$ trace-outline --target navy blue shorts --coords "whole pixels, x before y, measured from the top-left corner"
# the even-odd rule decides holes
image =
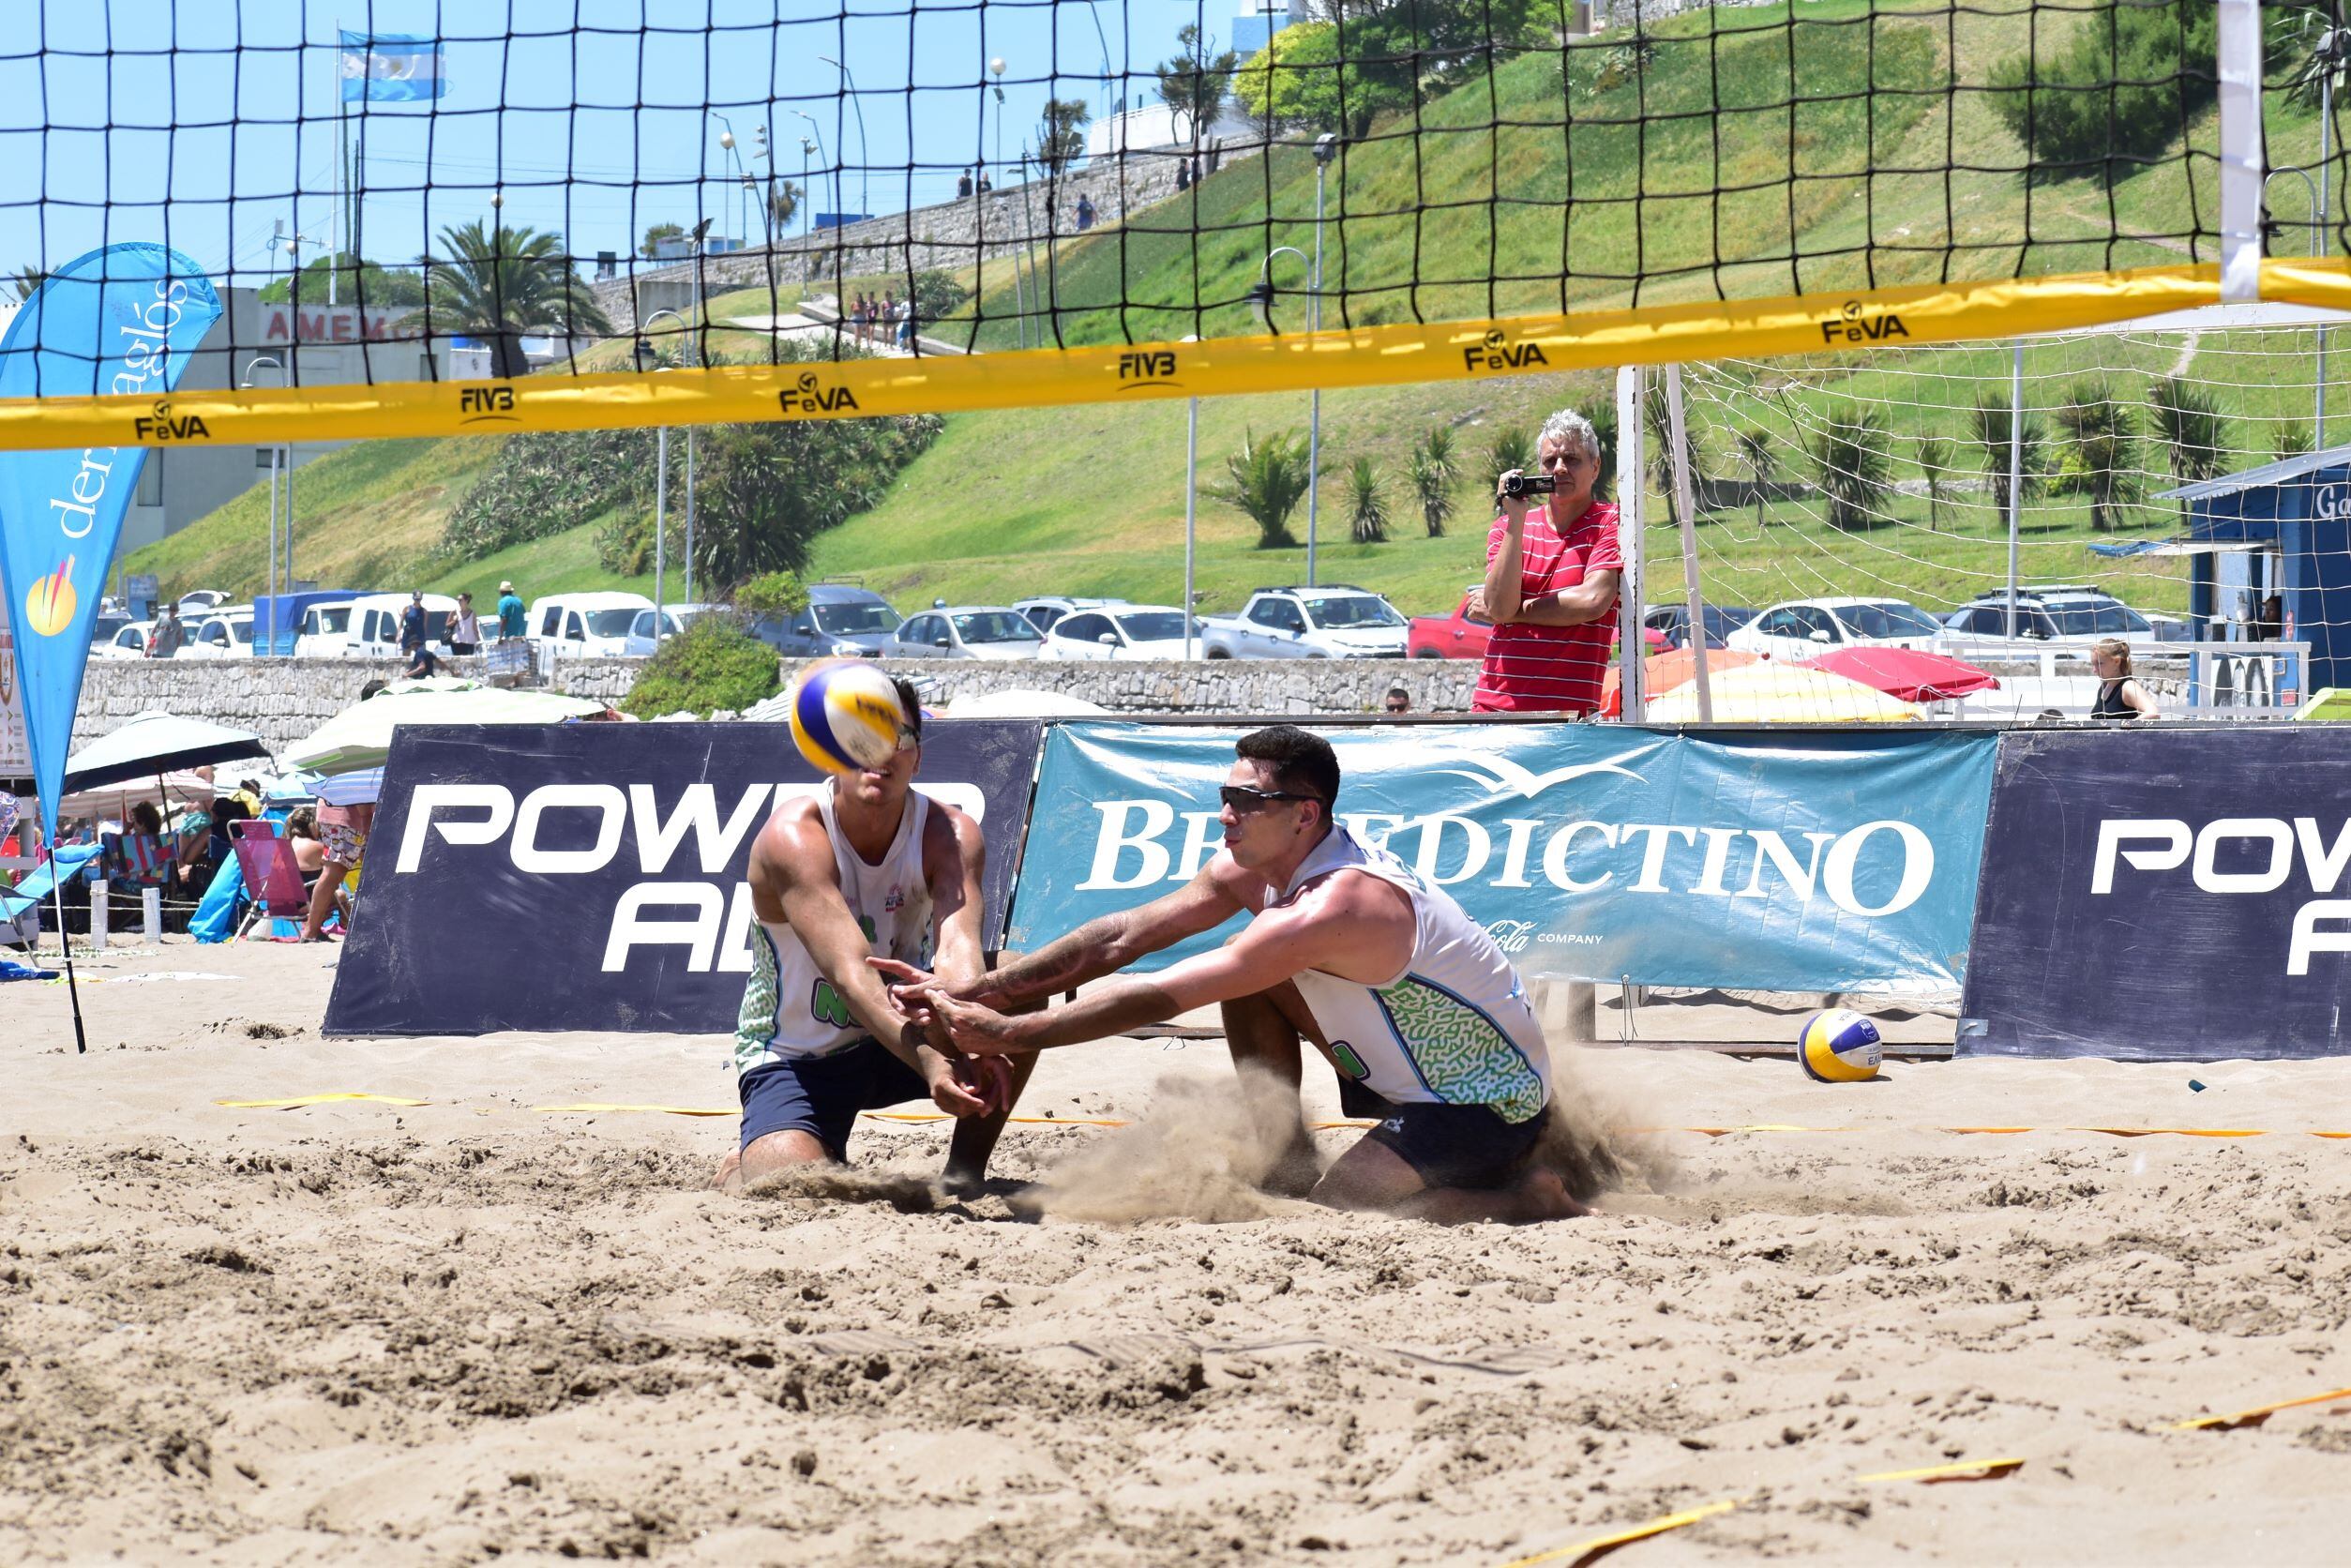
[[[1384,1118],[1364,1137],[1392,1150],[1418,1172],[1427,1189],[1497,1190],[1515,1182],[1538,1144],[1550,1114],[1550,1107],[1523,1122],[1513,1124],[1489,1106],[1411,1103],[1392,1106]]]
[[[824,1056],[789,1058],[744,1073],[739,1083],[743,1113],[739,1146],[746,1148],[761,1137],[784,1130],[799,1129],[817,1138],[835,1161],[845,1161],[847,1140],[859,1112],[931,1097],[922,1076],[879,1043],[868,1038]]]

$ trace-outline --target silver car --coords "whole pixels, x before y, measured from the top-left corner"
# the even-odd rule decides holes
[[[905,658],[1017,660],[1037,658],[1045,641],[1026,617],[1008,606],[936,606],[907,618],[883,649],[887,656]]]

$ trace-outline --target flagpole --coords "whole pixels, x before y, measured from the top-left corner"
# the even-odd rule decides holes
[[[342,54],[341,33],[339,16],[335,22],[333,84],[338,105],[338,140],[330,217],[330,246],[328,279],[328,304],[337,304],[336,274],[341,236],[341,205],[347,147],[346,110],[342,83]]]
[[[70,944],[62,896],[62,867],[56,856],[57,844],[53,837],[49,842],[53,884],[60,942],[68,987],[69,999],[74,1027],[77,1054],[86,1054],[86,1039],[83,1017],[79,1004],[78,990],[70,952]]]

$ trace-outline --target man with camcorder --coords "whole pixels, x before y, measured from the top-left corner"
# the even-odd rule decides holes
[[[1601,463],[1598,436],[1590,422],[1573,411],[1560,411],[1547,419],[1538,439],[1538,475],[1515,470],[1500,475],[1496,491],[1500,512],[1490,532],[1484,582],[1471,592],[1469,609],[1494,624],[1471,705],[1480,712],[1556,712],[1587,718],[1600,707],[1622,565],[1617,506],[1590,499]]]

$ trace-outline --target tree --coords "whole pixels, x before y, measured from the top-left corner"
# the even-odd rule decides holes
[[[767,195],[767,206],[774,234],[784,234],[796,215],[802,199],[801,189],[795,183],[786,180],[772,181]]]
[[[388,269],[375,262],[339,252],[335,255],[316,257],[297,272],[270,279],[256,296],[264,304],[296,302],[317,305],[328,298],[328,274],[333,273],[339,303],[362,303],[370,307],[402,308],[423,305],[427,290],[421,270]]]
[[[1266,46],[1241,65],[1233,80],[1233,92],[1251,117],[1269,128],[1289,123],[1349,134],[1359,133],[1346,114],[1349,96],[1344,78],[1348,68],[1339,62],[1336,25],[1319,21],[1285,27],[1271,38]],[[1351,97],[1361,105],[1366,97],[1360,90]]]
[[[662,245],[671,241],[684,240],[687,232],[682,225],[672,222],[650,224],[643,233],[640,254],[648,259],[656,257]]]
[[[1753,484],[1756,523],[1759,529],[1763,524],[1766,490],[1772,484],[1777,473],[1777,452],[1772,438],[1759,429],[1749,427],[1739,430],[1734,435],[1734,446],[1739,460],[1747,472]]]
[[[2223,471],[2223,449],[2226,421],[2215,400],[2197,388],[2168,376],[2157,379],[2148,389],[2156,437],[2164,445],[2168,470],[2176,484],[2191,484],[2217,477]],[[2181,501],[2181,520],[2186,521],[2187,502]]]
[[[2344,32],[2328,6],[2288,5],[2264,8],[2267,62],[2270,70],[2286,72],[2288,100],[2311,112],[2318,110],[2329,88],[2336,100],[2342,99],[2351,68],[2351,35]]]
[[[520,339],[526,333],[550,330],[565,336],[610,336],[614,330],[565,254],[560,234],[525,228],[488,228],[478,219],[470,225],[445,227],[440,237],[448,258],[425,257],[430,309],[435,317],[435,328],[488,338],[493,352],[492,375],[504,379],[528,372]]]
[[[1600,398],[1576,410],[1594,430],[1599,448],[1599,472],[1590,493],[1596,503],[1613,500],[1617,471],[1618,446],[1618,423],[1617,405],[1612,398]]]
[[[1916,459],[1921,471],[1928,503],[1930,527],[1940,530],[1943,507],[1952,491],[1951,476],[1955,458],[1952,444],[1945,438],[1929,434],[1919,438],[1915,446]]]
[[[1520,427],[1506,427],[1496,432],[1488,447],[1489,482],[1509,472],[1529,470],[1534,466],[1537,451],[1537,441],[1531,433]]]
[[[2138,471],[2136,426],[2129,408],[2117,400],[2103,381],[2086,381],[2070,388],[2068,403],[2054,415],[2077,483],[2089,498],[2092,529],[2099,532],[2114,531],[2121,506],[2137,501],[2144,490]]]
[[[1831,527],[1849,532],[1872,525],[1878,504],[1891,480],[1891,463],[1883,422],[1874,411],[1863,410],[1855,414],[1830,414],[1809,448],[1828,504],[1827,520]]]
[[[32,265],[25,265],[8,279],[12,284],[19,301],[30,300],[49,276],[45,270]]]
[[[1059,178],[1085,152],[1084,128],[1091,122],[1091,111],[1085,100],[1048,98],[1037,132],[1037,158],[1050,178]]]
[[[1230,483],[1209,490],[1210,497],[1245,513],[1259,528],[1258,549],[1292,548],[1297,543],[1287,528],[1287,519],[1308,491],[1311,481],[1305,439],[1295,431],[1274,434],[1260,442],[1246,430],[1242,451],[1226,459]]]
[[[1229,49],[1209,56],[1213,40],[1204,42],[1198,25],[1188,23],[1178,30],[1178,54],[1153,67],[1159,98],[1183,124],[1185,136],[1196,157],[1204,128],[1213,122],[1239,66],[1239,55]]]
[[[1386,542],[1389,518],[1384,476],[1372,458],[1359,455],[1349,467],[1348,505],[1351,536],[1355,543],[1373,544]]]
[[[1673,437],[1670,404],[1662,381],[1650,387],[1643,403],[1644,420],[1649,445],[1649,478],[1653,489],[1667,499],[1669,517],[1678,527],[1680,520],[1680,504],[1672,460]],[[1684,432],[1694,506],[1703,487],[1705,458],[1700,432],[1687,422],[1688,406],[1685,401]]]
[[[1332,124],[1350,136],[1365,135],[1378,115],[1405,109],[1448,90],[1547,38],[1546,27],[1560,13],[1555,0],[1322,0],[1318,8],[1330,32],[1327,44],[1318,41],[1307,46],[1317,54],[1344,65],[1319,71],[1337,102]],[[1289,58],[1302,65],[1309,62],[1293,53]]]
[[[1458,476],[1451,428],[1440,425],[1429,428],[1415,445],[1410,464],[1410,477],[1422,512],[1427,538],[1442,537],[1454,506],[1452,489]]]
[[[1993,70],[1993,108],[2012,133],[2028,146],[2038,177],[2118,179],[2139,161],[2160,155],[2219,94],[2215,59],[2218,8],[2207,0],[2175,0],[2155,4],[2134,1],[2098,7],[2043,60],[2026,53],[1998,63]]]
[[[2027,413],[2018,433],[2008,400],[1987,398],[1980,400],[1973,414],[1970,433],[1982,458],[1982,471],[1990,483],[1995,507],[2004,524],[2012,507],[2010,483],[2013,432],[2022,491],[2015,499],[2018,505],[2039,498],[2045,485],[2046,430],[2038,417]]]

